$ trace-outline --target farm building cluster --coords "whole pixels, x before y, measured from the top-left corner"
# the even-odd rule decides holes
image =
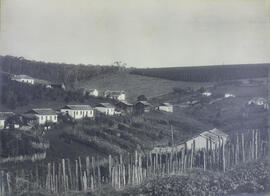
[[[96,97],[102,97],[112,101],[98,103],[94,105],[70,104],[63,107],[59,109],[55,110],[51,108],[34,108],[26,112],[18,114],[11,112],[0,112],[0,129],[22,129],[31,129],[34,125],[42,126],[46,125],[48,129],[49,124],[54,124],[58,122],[59,115],[66,116],[70,117],[72,119],[77,120],[85,118],[94,118],[95,116],[102,115],[112,116],[117,115],[125,115],[133,112],[140,113],[149,112],[153,110],[158,110],[168,112],[173,112],[173,105],[167,103],[163,103],[155,107],[146,101],[139,101],[133,104],[129,103],[126,99],[126,92],[122,90],[118,91],[107,90],[101,93],[96,89],[91,89],[83,88],[79,90],[83,95],[86,95]],[[66,90],[65,84],[56,84],[43,80],[35,79],[29,76],[25,75],[12,75],[11,80],[32,85],[38,84],[42,84],[47,88],[60,88]]]

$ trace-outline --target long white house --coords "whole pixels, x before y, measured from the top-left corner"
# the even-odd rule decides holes
[[[12,76],[11,80],[15,80],[15,81],[24,83],[31,84],[33,85],[35,82],[34,78],[31,77],[27,75],[16,75]]]
[[[115,113],[115,107],[109,103],[99,103],[95,108],[97,111],[106,115],[114,115]]]
[[[94,112],[93,108],[89,105],[67,105],[61,109],[61,113],[64,114],[68,114],[70,116],[75,119],[81,119],[87,117],[91,118],[94,117]]]
[[[37,121],[39,125],[43,125],[47,123],[47,122],[56,123],[58,122],[58,117],[56,111],[52,110],[54,109],[48,108],[35,108],[37,109],[33,109],[27,112],[26,114],[32,114],[37,117]]]

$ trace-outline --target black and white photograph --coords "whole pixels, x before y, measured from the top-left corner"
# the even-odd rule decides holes
[[[113,0],[0,0],[0,196],[270,196],[270,116],[269,112],[270,94],[270,0]]]

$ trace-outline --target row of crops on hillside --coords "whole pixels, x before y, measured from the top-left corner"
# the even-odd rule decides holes
[[[252,78],[264,77],[268,77],[268,71],[270,64],[245,64],[241,65],[233,65],[211,66],[189,67],[179,67],[159,68],[137,69],[131,71],[131,74],[143,75],[145,76],[156,77],[166,79],[180,81],[206,82],[229,80]]]

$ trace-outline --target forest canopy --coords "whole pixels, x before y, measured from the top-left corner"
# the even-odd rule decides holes
[[[83,80],[89,79],[94,76],[102,74],[111,73],[117,72],[126,69],[122,66],[112,65],[107,66],[103,65],[81,65],[83,64],[78,65],[59,63],[50,63],[38,61],[27,60],[22,57],[4,56],[0,56],[0,71],[2,71],[14,74],[23,74],[28,75],[32,77],[55,82],[72,83]]]

